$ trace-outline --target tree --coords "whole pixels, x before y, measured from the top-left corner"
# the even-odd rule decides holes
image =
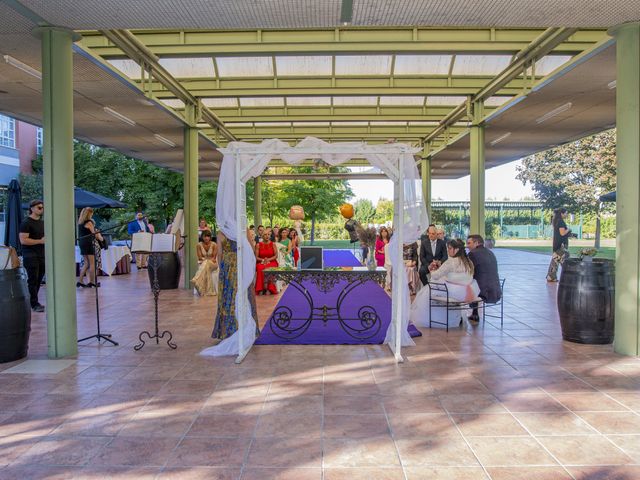
[[[517,178],[525,184],[530,181],[536,198],[542,201],[547,208],[557,208],[562,207],[583,213],[595,213],[598,217],[596,224],[596,246],[599,246],[600,234],[600,205],[599,196],[616,189],[616,149],[615,130],[610,130],[556,148],[527,157],[518,168]]]
[[[367,199],[358,199],[354,204],[354,214],[356,219],[361,223],[365,225],[372,222],[375,216],[376,210],[371,200]]]
[[[376,206],[376,210],[374,219],[378,223],[385,223],[388,221],[393,221],[394,211],[394,202],[391,200],[383,198],[380,198]]]
[[[318,180],[290,181],[282,181],[281,196],[278,202],[278,206],[281,211],[288,211],[291,206],[297,204],[303,206],[306,215],[311,218],[311,229],[310,238],[312,245],[315,237],[315,223],[335,215],[339,206],[354,195],[346,180]],[[296,170],[300,173],[309,173],[314,172],[313,167],[301,167]],[[341,171],[340,167],[332,167],[331,172]],[[269,182],[270,189],[273,182]]]

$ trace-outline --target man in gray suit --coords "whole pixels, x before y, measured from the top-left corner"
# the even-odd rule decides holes
[[[489,303],[494,303],[501,299],[502,294],[499,277],[497,261],[495,256],[492,251],[484,247],[484,238],[480,235],[474,234],[468,236],[466,245],[469,250],[468,256],[474,266],[474,278],[477,282],[480,289],[479,297]],[[478,322],[479,318],[477,308],[474,308],[473,313],[468,319],[472,322]]]

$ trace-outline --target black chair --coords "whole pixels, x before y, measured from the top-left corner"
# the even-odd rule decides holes
[[[486,317],[495,318],[499,318],[501,322],[501,329],[503,328],[504,314],[504,306],[503,302],[504,298],[504,286],[506,279],[500,279],[501,294],[501,298],[497,302],[493,303],[489,303],[485,301],[482,302],[483,310],[483,326],[486,320]],[[500,315],[494,314],[486,314],[487,307],[497,307],[500,306]]]

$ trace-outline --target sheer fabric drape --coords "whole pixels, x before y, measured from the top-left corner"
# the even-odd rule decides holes
[[[417,240],[428,224],[426,209],[423,201],[420,179],[413,155],[421,149],[402,144],[369,145],[361,143],[330,143],[309,136],[293,147],[279,139],[268,139],[259,144],[233,142],[220,149],[224,156],[219,180],[216,203],[216,217],[219,228],[228,238],[243,242],[244,249],[242,264],[237,267],[243,269],[243,283],[237,294],[245,293],[254,279],[256,259],[245,235],[237,239],[237,224],[244,212],[236,212],[236,188],[241,188],[240,182],[244,183],[262,173],[273,158],[278,158],[291,165],[296,165],[309,158],[319,159],[332,166],[337,166],[353,158],[364,158],[394,181],[395,185],[404,189],[403,201],[400,210],[400,218],[394,218],[394,229],[403,228],[403,243],[411,243]],[[239,353],[239,331],[215,346],[200,352],[205,355],[230,355]],[[257,319],[252,317],[250,310],[237,312],[238,321],[242,323],[243,345],[248,346],[254,343]],[[408,292],[405,288],[402,297],[395,300],[403,303],[401,346],[415,345],[407,332],[410,302]],[[403,259],[397,244],[398,235],[391,238],[389,249],[392,266],[404,274]],[[395,322],[391,322],[384,343],[395,343]],[[240,162],[240,178],[237,178],[236,162]],[[398,185],[399,171],[402,171],[402,185]],[[246,225],[242,225],[242,231],[246,231]]]

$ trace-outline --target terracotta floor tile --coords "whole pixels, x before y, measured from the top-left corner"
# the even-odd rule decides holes
[[[510,413],[503,414],[456,414],[452,415],[453,420],[461,431],[463,435],[468,436],[529,436],[527,432]]]
[[[396,439],[396,443],[403,466],[407,467],[422,466],[477,466],[478,462],[475,456],[462,437],[443,436],[439,437],[435,436],[429,437],[413,437]]]
[[[119,436],[138,436],[161,437],[165,436],[170,437],[182,437],[190,427],[196,417],[192,414],[178,413],[180,414],[170,414],[156,411],[140,412],[127,423],[123,427],[118,433]]]
[[[117,437],[102,449],[99,454],[92,459],[92,465],[101,466],[156,466],[160,467],[165,464],[169,455],[178,442],[178,438],[157,438],[135,437]]]
[[[240,468],[210,467],[168,467],[163,469],[161,473],[157,476],[157,480],[237,480],[240,476]]]
[[[81,472],[81,468],[73,466],[63,467],[42,466],[28,465],[17,465],[0,468],[0,480],[14,480],[18,479],[41,480],[67,480],[75,478]],[[151,480],[151,477],[145,480]]]
[[[258,415],[262,412],[266,397],[266,395],[233,397],[231,396],[220,396],[214,393],[205,402],[201,410],[200,414],[241,415]]]
[[[287,467],[318,468],[322,467],[322,440],[314,438],[304,438],[296,437],[276,439],[270,437],[256,438],[252,441],[248,459],[247,466],[254,467]]]
[[[533,438],[517,437],[472,437],[467,440],[483,466],[516,466],[520,465],[524,466],[543,465],[557,465],[557,463]]]
[[[302,415],[271,414],[267,414],[259,416],[255,437],[293,437],[320,438],[322,434],[322,416],[319,412],[314,414]]]
[[[245,468],[242,473],[241,480],[322,480],[322,469],[318,468],[288,468],[284,469],[280,468]]]
[[[569,435],[592,434],[598,433],[592,427],[577,415],[571,412],[564,413],[514,413],[515,418],[533,435]]]
[[[568,467],[569,472],[571,473],[575,480],[634,480],[640,477],[640,466],[600,466],[596,467]]]
[[[325,438],[323,442],[324,462],[324,467],[399,467],[400,465],[396,448],[393,441],[389,435],[365,438]]]
[[[47,437],[19,436],[16,435],[12,436],[0,437],[0,468],[10,464],[36,444],[39,440]]]
[[[264,413],[285,414],[292,415],[313,414],[322,413],[323,397],[320,395],[302,395],[297,397],[275,398],[272,396],[267,398],[262,411]],[[351,397],[343,397],[346,398],[353,398]]]
[[[67,480],[71,478],[74,480],[123,480],[127,479],[136,480],[155,480],[160,470],[159,468],[141,467],[114,467],[110,466],[98,467],[90,465],[76,471],[74,477],[67,477]]]
[[[451,414],[460,413],[464,414],[479,413],[507,413],[504,407],[495,396],[488,394],[457,394],[455,395],[441,395],[438,397],[443,407]]]
[[[600,433],[607,434],[640,434],[640,416],[632,412],[582,412],[578,414]]]
[[[404,480],[405,477],[401,468],[370,468],[361,467],[357,468],[324,468],[324,480]]]
[[[488,467],[487,470],[490,475],[492,480],[572,480],[572,476],[564,469],[560,467],[537,467],[528,466],[524,467]]]
[[[347,415],[352,414],[384,414],[382,397],[376,396],[324,396],[324,412],[328,414],[332,414],[336,415],[341,414]]]
[[[343,437],[358,438],[364,438],[389,435],[389,426],[385,415],[324,415],[324,423],[323,434],[325,438],[339,438]]]
[[[634,460],[634,463],[640,464],[640,435],[607,435],[607,439],[608,438],[617,446],[630,457]]]
[[[439,467],[423,466],[421,467],[406,467],[405,469],[407,480],[489,480],[481,467]]]
[[[385,411],[389,414],[394,413],[405,413],[409,412],[416,413],[445,413],[438,397],[434,395],[401,395],[399,396],[386,396],[382,397]]]
[[[558,460],[563,465],[624,465],[632,463],[632,459],[619,449],[612,443],[603,436],[597,435],[592,436],[570,436],[538,437],[538,439]]]
[[[167,463],[167,467],[186,467],[209,466],[232,467],[239,467],[243,464],[246,453],[250,443],[250,439],[244,438],[197,438],[189,437],[182,440],[169,457]]]
[[[599,392],[584,392],[579,394],[559,393],[553,394],[554,398],[564,405],[568,409],[576,412],[589,411],[600,411],[605,412],[624,411],[628,411],[628,408],[604,394]]]
[[[567,410],[562,404],[546,393],[529,393],[523,394],[515,393],[517,394],[498,395],[506,409],[512,412],[529,412],[533,413],[556,412],[566,412]]]
[[[66,418],[63,414],[46,414],[42,413],[36,414],[25,411],[14,414],[4,419],[0,424],[0,436],[11,436],[15,435],[32,436],[42,436],[50,433],[64,422]]]
[[[189,437],[241,437],[250,438],[252,437],[258,420],[258,416],[252,415],[208,415],[202,414],[197,417],[186,434]]]
[[[16,462],[22,464],[47,465],[69,465],[80,466],[85,465],[106,445],[113,440],[111,437],[68,437],[48,436],[43,438],[36,444],[21,456]]]
[[[459,437],[460,433],[448,415],[441,413],[389,413],[388,418],[394,438],[407,438],[414,437],[419,438],[427,436],[450,436]]]

